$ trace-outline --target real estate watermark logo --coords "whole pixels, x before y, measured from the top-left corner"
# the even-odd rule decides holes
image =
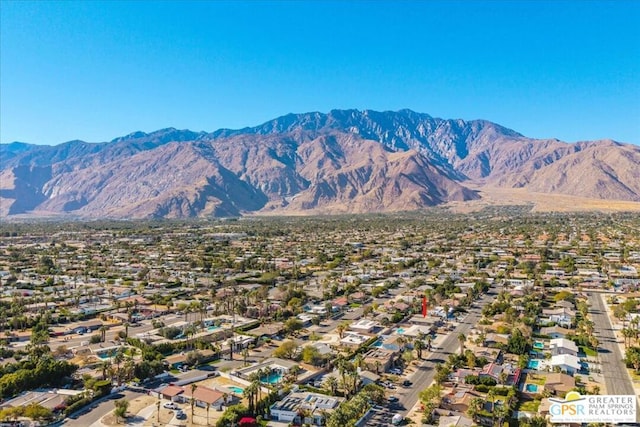
[[[578,393],[573,391],[568,393],[564,399],[556,399],[550,398],[551,403],[550,408],[550,421],[553,423],[588,423],[592,422],[605,423],[618,423],[627,422],[636,423],[636,411],[637,403],[635,395],[590,395],[582,396]]]

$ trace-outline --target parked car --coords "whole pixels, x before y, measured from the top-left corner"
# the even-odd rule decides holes
[[[389,396],[388,399],[389,402],[394,403],[399,401],[399,398],[397,396],[391,395],[393,396]]]
[[[412,384],[413,383],[409,380],[404,380],[402,383],[403,386],[406,387],[410,387]]]
[[[398,368],[393,368],[388,371],[392,374],[399,375],[403,374],[402,373],[402,370]]]
[[[182,420],[187,418],[187,414],[182,411],[180,411],[176,413],[176,418]]]
[[[163,405],[164,408],[174,410],[179,410],[179,407],[173,402],[168,402]]]

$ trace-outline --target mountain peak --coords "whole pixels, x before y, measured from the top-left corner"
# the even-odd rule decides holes
[[[171,127],[148,133],[137,131],[105,143],[69,142],[55,146],[37,146],[21,143],[0,145],[0,216],[38,212],[58,212],[90,217],[170,217],[239,215],[245,212],[312,213],[365,212],[416,209],[441,203],[474,199],[479,195],[468,187],[526,188],[536,192],[640,201],[640,148],[606,141],[597,141],[569,144],[556,140],[534,140],[487,120],[440,119],[408,109],[389,111],[335,109],[328,112],[290,113],[256,126],[237,130],[223,129],[210,133],[182,130]]]

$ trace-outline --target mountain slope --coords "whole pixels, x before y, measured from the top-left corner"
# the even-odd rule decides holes
[[[320,213],[394,211],[416,209],[443,203],[476,199],[479,195],[465,187],[519,188],[535,192],[607,199],[640,200],[640,147],[609,141],[595,141],[570,144],[555,140],[535,140],[488,121],[443,120],[408,110],[379,112],[367,110],[334,110],[328,113],[288,114],[255,127],[236,130],[223,129],[210,133],[169,128],[150,133],[137,132],[103,143],[72,141],[55,146],[38,146],[21,143],[0,145],[0,216],[24,214],[70,214],[86,217],[119,217],[132,218],[155,217],[234,216],[246,213]]]

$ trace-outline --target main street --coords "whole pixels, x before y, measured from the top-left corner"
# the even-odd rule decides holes
[[[607,313],[603,299],[604,295],[599,293],[589,293],[588,297],[590,305],[589,312],[594,323],[594,331],[598,337],[599,342],[598,353],[604,375],[607,394],[622,395],[631,395],[635,394],[630,378],[626,370],[621,352],[609,317]]]

